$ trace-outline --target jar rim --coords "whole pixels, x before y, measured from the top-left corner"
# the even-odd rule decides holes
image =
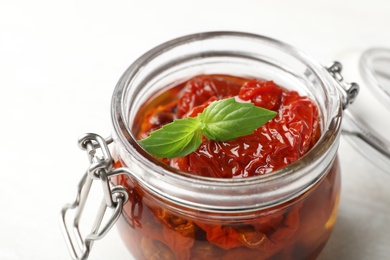
[[[212,32],[205,32],[187,35],[168,41],[157,46],[147,52],[134,61],[124,73],[118,83],[113,94],[111,106],[111,112],[114,131],[114,142],[122,144],[124,150],[132,156],[133,162],[141,163],[138,170],[147,172],[159,170],[158,180],[170,183],[174,182],[179,185],[190,181],[192,188],[206,187],[210,188],[221,187],[225,189],[250,186],[254,188],[258,185],[273,183],[270,187],[277,187],[279,182],[300,182],[300,178],[308,173],[296,174],[316,160],[320,163],[325,160],[325,156],[331,149],[333,154],[329,160],[334,160],[337,152],[342,113],[342,108],[338,91],[336,89],[334,80],[328,73],[325,68],[301,51],[290,45],[275,39],[250,33],[233,31],[216,31]],[[246,178],[228,179],[204,177],[184,173],[170,167],[156,159],[141,148],[129,127],[126,112],[124,108],[124,96],[128,94],[129,79],[134,76],[155,57],[176,47],[194,41],[202,41],[219,37],[232,37],[255,40],[272,46],[288,53],[311,69],[317,79],[321,82],[324,87],[331,89],[332,106],[329,119],[323,129],[321,137],[308,153],[298,160],[287,166],[268,174]],[[157,194],[177,202],[177,199],[156,189],[153,184],[148,183],[150,179],[142,177],[134,171],[134,177]],[[313,186],[323,176],[319,175],[303,188],[287,197],[296,196]],[[190,201],[182,201],[179,203],[199,207]],[[275,205],[275,201],[261,204],[264,206]],[[282,199],[278,198],[280,204],[286,199],[285,195]],[[274,191],[270,190],[267,192],[282,193],[284,191]],[[236,209],[244,209],[244,206],[237,206]],[[253,207],[259,208],[259,204]],[[249,209],[247,204],[245,209]]]

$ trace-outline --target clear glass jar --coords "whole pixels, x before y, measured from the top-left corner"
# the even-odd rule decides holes
[[[234,32],[211,32],[186,36],[165,43],[144,54],[129,67],[118,82],[113,95],[112,106],[113,138],[117,163],[127,168],[131,174],[116,176],[116,183],[124,185],[129,191],[129,201],[125,204],[119,223],[120,232],[126,245],[135,259],[315,259],[328,240],[336,220],[340,190],[340,173],[337,155],[345,95],[340,89],[340,85],[328,70],[298,50],[284,43],[263,36]],[[142,149],[134,136],[140,126],[143,104],[157,93],[161,93],[177,83],[199,74],[225,74],[242,77],[272,80],[279,85],[308,96],[317,104],[320,113],[322,134],[320,140],[304,157],[286,167],[267,175],[242,179],[218,179],[195,176],[175,170],[157,160]]]

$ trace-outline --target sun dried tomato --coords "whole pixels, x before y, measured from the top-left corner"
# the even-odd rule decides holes
[[[181,118],[189,112],[196,107],[205,103],[211,98],[221,99],[225,97],[236,95],[244,82],[243,79],[238,78],[229,76],[221,75],[201,75],[196,77],[195,77],[188,80],[180,96],[177,107],[177,117]]]
[[[219,75],[201,75],[188,80],[178,99],[175,110],[171,102],[165,109],[160,107],[146,119],[147,124],[153,122],[148,129],[142,128],[147,133],[162,126],[156,118],[169,114],[173,118],[195,116],[199,113],[213,101],[226,97],[235,96],[244,101],[249,101],[258,106],[279,112],[277,116],[261,127],[255,130],[253,134],[241,137],[234,140],[223,142],[217,142],[204,139],[198,150],[183,158],[175,158],[170,161],[170,165],[183,171],[207,177],[224,178],[249,177],[268,173],[281,168],[299,159],[313,146],[320,136],[319,121],[317,107],[308,97],[299,95],[296,91],[290,91],[277,85],[273,81],[246,80],[242,78]],[[146,137],[142,131],[140,137]],[[174,117],[172,110],[176,113]]]

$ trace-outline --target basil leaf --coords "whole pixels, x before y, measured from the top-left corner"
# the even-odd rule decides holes
[[[174,121],[151,133],[149,137],[139,141],[141,145],[145,150],[159,158],[168,158],[183,157],[197,150],[202,141],[202,135],[206,136],[209,140],[220,141],[225,141],[230,140],[253,133],[256,129],[274,117],[278,113],[263,108],[257,107],[252,103],[244,103],[238,102],[233,98],[226,99],[212,102],[204,111],[194,118],[179,119]]]
[[[194,151],[198,148],[202,141],[202,134],[199,129],[199,122],[197,118],[187,118],[183,119],[174,120],[172,123],[165,125],[161,128],[157,130],[152,132],[148,137],[144,139],[139,141],[145,150],[154,155],[158,158],[166,158],[183,157]]]
[[[258,107],[251,103],[244,103],[238,102],[233,98],[230,98],[221,100],[211,103],[198,117],[201,123],[201,129],[204,135],[209,139],[217,141],[224,141],[236,139],[238,137],[247,135],[253,133],[255,129],[256,129],[274,117],[277,113],[273,111]]]

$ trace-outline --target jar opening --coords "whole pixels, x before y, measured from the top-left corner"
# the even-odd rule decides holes
[[[210,32],[185,36],[165,43],[149,51],[132,64],[123,75],[115,89],[112,102],[113,135],[120,157],[132,171],[136,179],[160,196],[170,200],[195,207],[225,210],[246,210],[278,204],[301,194],[314,185],[327,171],[335,158],[337,150],[342,111],[335,83],[324,68],[301,52],[286,44],[266,37],[251,34],[235,32]],[[279,85],[306,95],[316,102],[320,110],[322,136],[315,146],[302,158],[288,166],[269,174],[241,179],[220,179],[196,176],[171,168],[147,153],[140,147],[133,132],[133,126],[139,123],[138,113],[140,109],[151,96],[191,77],[200,74],[223,74],[272,80]],[[240,190],[238,197],[251,195],[254,199],[247,203],[239,202],[239,198],[235,199],[225,197],[233,191]],[[214,196],[220,205],[205,205],[207,196]]]

